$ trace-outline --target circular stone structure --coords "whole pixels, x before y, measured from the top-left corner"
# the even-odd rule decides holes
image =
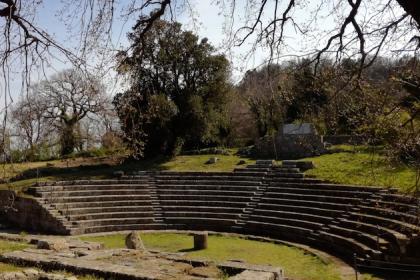
[[[39,184],[28,189],[28,194],[35,196],[35,200],[17,198],[14,204],[18,211],[9,214],[8,219],[21,225],[56,233],[79,234],[131,230],[182,230],[228,232],[259,236],[305,244],[334,254],[351,262],[355,261],[360,265],[412,270],[420,263],[419,199],[403,195],[392,189],[332,184],[313,178],[306,178],[298,168],[299,164],[292,161],[285,161],[282,166],[274,166],[272,161],[258,161],[253,165],[227,172],[142,172],[113,179],[64,181]]]

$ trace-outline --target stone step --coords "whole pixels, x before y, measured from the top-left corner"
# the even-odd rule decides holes
[[[235,233],[235,232],[238,233],[242,233],[243,231],[243,224],[239,224],[241,225],[235,225],[231,226],[231,231]]]
[[[259,165],[275,165],[276,163],[274,159],[270,159],[272,160],[256,160],[256,164]]]
[[[218,186],[224,186],[229,187],[242,186],[246,187],[247,186],[260,186],[262,183],[259,181],[233,181],[211,180],[158,180],[157,179],[156,184],[158,188],[161,185],[200,185],[209,186],[213,185]]]
[[[146,189],[150,186],[147,184],[142,184],[113,184],[105,185],[107,184],[87,185],[78,185],[58,186],[54,186],[32,187],[31,187],[27,190],[32,193],[49,192],[73,191],[78,191],[101,190],[107,190],[130,189]]]
[[[217,227],[220,228],[224,228],[226,232],[226,230],[231,226],[236,224],[236,219],[224,219],[220,218],[194,217],[186,217],[170,216],[166,216],[165,219],[168,223],[177,224],[193,225],[193,226],[197,228],[201,228],[211,230],[212,226],[212,225]]]
[[[344,210],[337,210],[325,208],[310,207],[306,206],[301,206],[292,204],[288,205],[275,204],[265,203],[259,203],[258,205],[258,209],[262,210],[277,211],[292,212],[296,213],[309,214],[331,218],[339,217],[340,215],[344,213]]]
[[[101,219],[85,220],[81,220],[75,221],[78,227],[82,228],[98,226],[113,225],[135,224],[151,224],[155,222],[155,221],[154,217],[132,217],[130,218],[107,218]]]
[[[414,196],[406,195],[398,193],[390,193],[394,191],[391,189],[387,189],[387,192],[382,192],[380,199],[383,201],[387,201],[391,202],[404,204],[416,206],[417,208],[420,207],[420,203],[418,197]]]
[[[274,204],[262,202],[261,201],[258,205],[258,209],[274,210],[281,211],[285,211],[299,213],[305,213],[325,216],[328,217],[336,217],[342,214],[346,210],[338,210],[326,208],[324,204],[320,203],[317,205],[315,205],[319,207],[312,207],[305,205],[308,203],[303,203],[303,206],[297,205],[296,205],[292,202],[289,201],[290,204],[282,204],[278,203]]]
[[[155,215],[153,211],[143,212],[134,212],[122,211],[120,212],[110,212],[98,213],[79,215],[66,215],[67,218],[71,221],[97,220],[111,219],[115,219],[136,218],[151,218]]]
[[[261,174],[266,174],[271,170],[268,168],[255,168],[247,167],[245,168],[236,168],[234,169],[234,173],[240,173],[244,172],[245,174],[249,173],[258,174],[263,175]]]
[[[335,190],[337,189],[331,190],[327,189],[313,188],[307,185],[297,187],[295,186],[290,187],[289,185],[285,184],[279,184],[275,186],[270,186],[266,188],[268,192],[286,193],[305,194],[323,195],[334,196],[340,196],[360,198],[366,198],[370,197],[371,193],[367,192],[360,192],[356,190],[355,191],[343,190]]]
[[[277,217],[275,216],[257,215],[255,211],[254,213],[250,215],[250,217],[248,221],[268,223],[285,225],[294,226],[307,229],[316,230],[320,229],[323,225],[323,223],[315,222],[306,220],[302,220],[289,218]]]
[[[266,191],[265,196],[265,197],[274,198],[292,199],[296,200],[315,201],[319,201],[335,203],[344,203],[355,204],[359,203],[361,199],[360,198],[348,197],[333,196],[325,195],[321,195],[303,194],[295,193],[291,191],[285,192],[276,192]]]
[[[271,166],[269,165],[264,165],[254,164],[250,164],[245,167],[245,169],[259,170],[267,171],[267,172],[271,170]]]
[[[345,237],[354,239],[355,240],[377,250],[382,251],[387,251],[390,246],[390,242],[386,240],[379,236],[377,236],[357,230],[345,228],[338,226],[334,225],[330,225],[329,228],[328,232],[331,233]]]
[[[301,172],[301,170],[299,168],[295,167],[279,166],[274,166],[271,168],[274,173],[278,171],[285,172]]]
[[[417,204],[408,204],[397,202],[391,201],[387,201],[372,199],[367,199],[367,201],[364,201],[363,205],[368,206],[373,205],[378,207],[385,208],[392,210],[393,210],[404,213],[410,213],[416,215],[420,215],[420,206]]]
[[[198,190],[219,191],[217,190],[224,191],[250,191],[252,192],[266,189],[266,187],[262,185],[254,186],[235,186],[211,185],[189,184],[190,185],[178,184],[180,185],[173,184],[169,185],[165,184],[162,184],[158,186],[158,188],[154,191],[159,192],[167,190]]]
[[[243,202],[247,202],[251,201],[252,198],[249,196],[228,195],[224,195],[215,193],[214,195],[201,195],[198,191],[197,194],[160,194],[160,202],[162,205],[162,201],[173,201],[170,203],[176,203],[175,201],[187,200],[192,201],[224,201]]]
[[[142,195],[149,196],[149,191],[144,189],[116,189],[114,190],[95,190],[73,191],[68,191],[46,192],[38,192],[37,195],[46,198],[53,198],[57,197],[62,198],[79,197],[96,196],[117,196],[126,195],[124,196],[133,195]]]
[[[239,219],[239,213],[226,213],[220,212],[216,213],[212,212],[187,211],[183,212],[175,210],[173,211],[168,211],[164,210],[163,212],[165,218],[174,218],[176,217],[188,219],[193,219],[197,218],[204,219],[223,219],[234,220]]]
[[[283,224],[279,222],[274,223],[261,221],[252,220],[248,220],[246,224],[247,230],[250,234],[253,234],[263,236],[270,236],[271,238],[275,238],[283,240],[287,240],[291,241],[302,242],[306,237],[311,235],[314,230],[306,227],[300,227],[296,224]]]
[[[270,174],[270,178],[304,178],[305,176],[305,174],[304,173],[300,173],[284,172],[275,172]]]
[[[231,175],[221,176],[208,176],[204,175],[196,176],[187,175],[183,176],[177,175],[176,176],[172,175],[162,175],[156,176],[155,183],[156,181],[181,180],[206,181],[220,181],[224,182],[237,181],[243,182],[241,181],[250,182],[259,182],[260,178],[252,176],[245,175],[233,173],[229,174]]]
[[[196,212],[219,213],[237,213],[235,214],[243,213],[243,208],[225,207],[204,206],[177,206],[171,205],[169,206],[162,206],[162,211],[167,212]]]
[[[331,217],[305,213],[299,213],[287,211],[283,211],[269,210],[257,208],[256,210],[255,208],[252,214],[255,215],[269,217],[277,218],[296,219],[304,221],[307,221],[319,223],[329,223],[334,219]]]
[[[249,199],[255,196],[260,194],[262,192],[252,191],[235,191],[218,189],[214,190],[210,190],[190,189],[159,189],[158,193],[160,197],[164,196],[177,195],[185,196],[189,195],[193,195],[210,196],[216,195],[221,196],[237,196],[246,197]]]
[[[282,166],[295,166],[297,165],[297,161],[291,160],[283,160],[282,162]]]
[[[382,254],[382,252],[372,248],[353,239],[322,231],[319,231],[320,236],[322,237],[323,241],[328,243],[332,246],[336,247],[339,246],[338,250],[342,249],[347,248],[349,252],[357,253],[358,256],[374,257],[379,258]]]
[[[31,187],[38,188],[36,187],[55,186],[61,186],[82,185],[103,185],[124,184],[144,184],[144,180],[140,180],[118,179],[98,179],[96,180],[74,180],[46,182],[40,182],[33,186]]]
[[[378,225],[372,224],[367,223],[355,220],[351,220],[343,218],[337,218],[341,227],[349,228],[368,233],[373,235],[377,235],[379,234],[382,238],[387,240],[387,241],[396,243],[401,244],[405,243],[409,238],[404,234],[395,230]]]
[[[420,232],[420,227],[416,224],[412,224],[402,221],[387,218],[374,215],[371,215],[354,212],[350,212],[349,214],[351,218],[352,218],[358,221],[365,222],[373,224],[375,224],[392,229],[398,229],[399,232],[410,235],[414,232],[416,234]]]
[[[69,202],[55,202],[50,205],[54,206],[57,209],[72,209],[76,208],[105,207],[120,207],[135,206],[139,206],[143,207],[152,206],[149,198],[145,200],[146,199],[138,200],[134,199],[112,200],[113,199],[105,201],[100,200],[96,201]]]
[[[248,205],[248,201],[240,201],[234,200],[230,201],[224,200],[191,200],[189,199],[177,200],[162,199],[159,201],[162,208],[168,206],[180,206],[201,207],[205,207],[209,206],[214,207],[227,207],[240,208],[247,207]]]
[[[294,183],[309,184],[324,183],[324,181],[320,179],[310,178],[304,178],[306,177],[301,178],[283,177],[279,177],[275,175],[271,174],[270,174],[264,178],[269,184],[287,182]]]
[[[368,187],[348,185],[343,185],[331,184],[319,182],[315,182],[309,183],[305,181],[312,179],[304,179],[306,180],[285,181],[284,180],[278,181],[274,180],[270,180],[270,186],[275,187],[277,186],[282,187],[284,186],[290,188],[301,188],[316,189],[328,191],[330,190],[345,191],[349,191],[362,192],[368,194],[372,194],[376,192],[380,192],[381,188],[372,187]]]
[[[352,209],[351,208],[352,212],[359,212],[365,214],[378,216],[390,219],[395,219],[408,223],[416,225],[420,225],[420,214],[416,213],[405,212],[401,212],[397,210],[382,208],[377,206],[373,207],[374,206],[367,206],[361,205],[356,209]]]
[[[231,176],[232,174],[232,172],[216,172],[196,171],[160,171],[159,173],[155,175],[155,179],[156,178],[160,176],[170,176],[168,175],[175,176],[202,176],[200,175],[207,176],[211,176],[215,177],[222,176]]]
[[[88,202],[95,202],[116,201],[128,201],[133,200],[140,201],[144,201],[145,205],[148,205],[147,201],[151,200],[149,195],[101,195],[99,196],[89,196],[67,197],[54,197],[45,199],[45,201],[51,204],[64,203]]]
[[[135,224],[125,223],[127,224],[110,225],[106,225],[92,226],[81,228],[77,228],[75,229],[79,232],[83,232],[85,234],[93,233],[108,232],[116,231],[139,230],[163,230],[168,229],[169,225],[165,223],[159,222],[155,222],[157,223],[152,223],[148,224],[144,223]],[[173,225],[172,228],[174,228],[178,227],[177,225]]]
[[[95,207],[75,208],[71,208],[65,209],[65,207],[59,210],[64,215],[83,215],[99,213],[118,212],[149,212],[154,211],[154,207],[150,206],[146,206],[136,205],[129,206],[125,205],[124,207],[119,206],[103,207]]]

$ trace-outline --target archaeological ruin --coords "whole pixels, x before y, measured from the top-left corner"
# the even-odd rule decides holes
[[[188,230],[233,233],[265,237],[304,244],[333,254],[349,262],[357,261],[360,266],[376,268],[386,267],[409,271],[420,261],[419,199],[404,195],[391,188],[338,185],[312,178],[307,178],[297,166],[304,166],[303,162],[285,161],[279,167],[270,160],[258,160],[255,164],[229,172],[190,172],[146,171],[129,174],[119,173],[115,179],[62,181],[35,184],[28,189],[25,196],[14,197],[11,191],[3,191],[1,195],[3,206],[13,200],[13,210],[5,211],[5,217],[11,222],[24,229],[62,235],[72,235],[131,230]]]

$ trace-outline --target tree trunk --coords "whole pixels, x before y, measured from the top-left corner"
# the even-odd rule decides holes
[[[420,25],[420,1],[416,0],[397,0],[398,4],[410,15],[417,24],[417,28],[419,29]]]
[[[74,125],[72,124],[63,124],[63,127],[61,133],[61,155],[64,156],[68,155],[74,152],[74,151],[76,144],[76,136],[74,132]]]

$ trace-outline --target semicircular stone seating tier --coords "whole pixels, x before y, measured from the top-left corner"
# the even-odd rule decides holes
[[[272,161],[261,160],[252,165],[229,172],[139,172],[113,179],[64,181],[41,184],[31,187],[28,191],[63,224],[69,234],[77,234],[129,230],[204,230],[257,235],[305,244],[334,253],[345,259],[352,259],[355,254],[362,260],[378,260],[396,263],[420,263],[420,204],[418,199],[400,194],[393,189],[330,184],[318,179],[306,178],[294,161],[284,161],[281,166],[273,165]]]

